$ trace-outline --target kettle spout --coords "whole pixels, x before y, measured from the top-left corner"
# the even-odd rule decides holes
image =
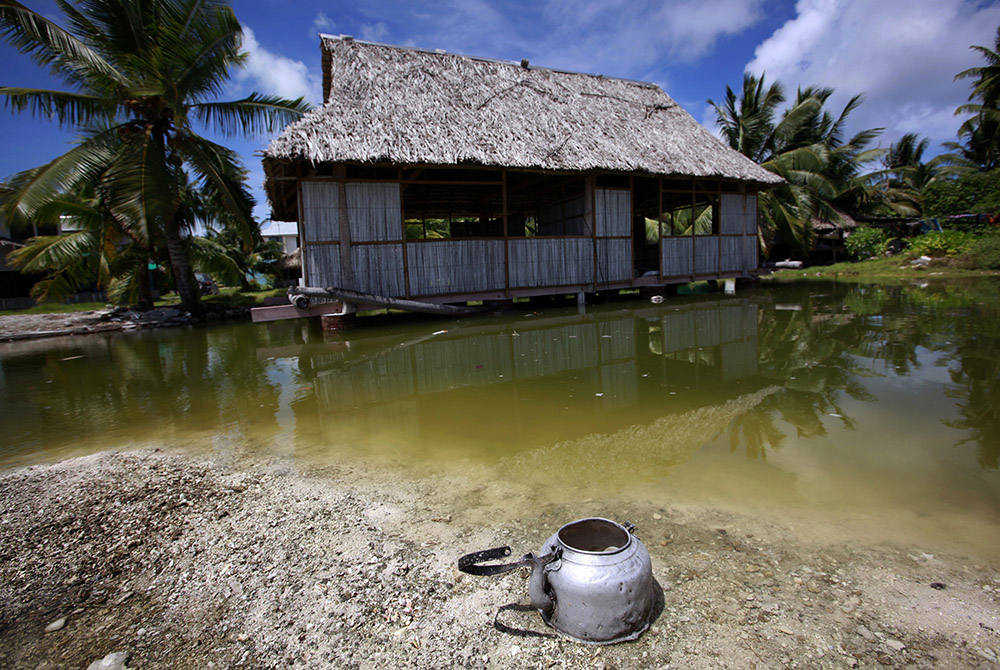
[[[550,617],[555,604],[546,573],[545,566],[561,557],[561,547],[551,553],[541,557],[537,557],[531,553],[525,555],[522,559],[522,564],[531,566],[531,574],[529,579],[528,590],[532,607],[538,610],[547,621]]]

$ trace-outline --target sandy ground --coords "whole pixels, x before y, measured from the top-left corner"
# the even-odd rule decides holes
[[[84,668],[114,652],[125,654],[129,668],[844,668],[860,667],[971,668],[1000,666],[1000,576],[995,565],[976,564],[960,556],[932,556],[907,547],[822,546],[803,543],[787,529],[711,509],[629,508],[609,510],[613,519],[627,513],[650,552],[664,601],[650,630],[634,642],[602,647],[583,645],[554,635],[526,605],[526,577],[520,571],[493,578],[467,576],[454,569],[459,554],[509,543],[517,554],[536,548],[559,526],[581,516],[565,504],[536,509],[512,522],[483,523],[488,511],[464,514],[477,490],[431,477],[417,481],[345,464],[303,474],[280,462],[247,464],[147,450],[103,454],[0,473],[0,668]]]
[[[195,318],[177,308],[163,307],[146,311],[118,310],[111,309],[95,311],[37,314],[0,314],[0,341],[20,340],[79,335],[102,332],[171,327],[194,324],[203,321],[249,320],[249,308],[221,308],[206,305],[206,311],[201,317]]]
[[[20,337],[32,334],[39,336],[48,336],[52,334],[70,334],[90,332],[99,332],[107,330],[120,330],[122,325],[101,320],[105,312],[95,311],[77,312],[42,314],[0,314],[0,339],[5,339],[13,337]]]

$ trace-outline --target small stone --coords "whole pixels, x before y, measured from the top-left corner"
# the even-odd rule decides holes
[[[811,593],[819,593],[821,589],[817,583],[811,580],[806,586],[807,590]]]
[[[54,632],[62,629],[65,625],[67,620],[66,617],[62,617],[53,621],[49,624],[44,629],[46,633]]]
[[[653,515],[653,519],[655,520],[659,520],[662,519],[662,515],[658,513],[654,513]]]
[[[897,652],[902,651],[905,647],[904,643],[894,639],[890,639],[885,640],[885,644]]]
[[[109,654],[102,659],[97,660],[93,662],[88,666],[87,670],[128,670],[126,664],[129,658],[128,652],[114,652]]]
[[[931,588],[938,590],[943,590],[946,588],[946,584],[945,584],[941,582],[932,582],[930,585]]]

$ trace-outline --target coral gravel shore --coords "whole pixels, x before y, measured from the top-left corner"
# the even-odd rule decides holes
[[[528,510],[515,521],[489,521],[489,510],[463,513],[477,494],[474,483],[419,479],[342,464],[302,473],[282,461],[244,463],[144,449],[100,454],[0,473],[0,668],[83,668],[114,653],[129,668],[706,668],[997,667],[1000,644],[1000,578],[996,564],[976,564],[960,556],[932,556],[912,547],[815,545],[799,540],[789,529],[723,511],[675,506],[607,508],[608,516],[632,519],[650,551],[663,602],[651,629],[636,642],[604,647],[584,646],[554,635],[527,606],[525,575],[516,572],[497,578],[474,578],[455,571],[455,558],[464,552],[509,543],[518,551],[536,548],[558,525],[582,516],[579,502]]]

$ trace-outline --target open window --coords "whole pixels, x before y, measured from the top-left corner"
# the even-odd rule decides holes
[[[507,223],[508,235],[512,237],[553,236],[582,236],[591,234],[585,218],[585,182],[583,177],[554,175],[534,173],[508,172],[507,181],[508,214]]]

